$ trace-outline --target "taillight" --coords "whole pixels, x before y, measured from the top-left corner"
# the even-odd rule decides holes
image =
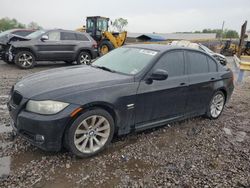
[[[92,46],[92,47],[96,49],[97,47],[97,43],[95,41]]]

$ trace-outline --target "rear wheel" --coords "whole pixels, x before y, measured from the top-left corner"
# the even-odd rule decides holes
[[[65,144],[68,149],[74,154],[79,157],[85,157],[92,156],[98,153],[104,149],[111,141],[113,137],[114,133],[114,122],[112,117],[107,111],[100,109],[94,109],[86,112],[78,117],[68,129],[65,134]]]
[[[113,44],[109,41],[108,40],[105,40],[101,41],[101,42],[99,46],[99,51],[101,56],[106,54],[112,50],[114,49],[114,48]]]
[[[213,96],[211,100],[207,110],[207,114],[205,115],[211,119],[217,119],[221,114],[223,110],[225,103],[225,96],[223,92],[221,91],[217,91]]]
[[[90,65],[91,63],[91,56],[88,52],[84,51],[80,52],[77,58],[77,64],[81,65],[80,64]]]
[[[21,68],[24,69],[28,69],[33,68],[35,64],[35,60],[34,56],[31,52],[27,51],[20,51],[22,52],[18,52],[14,59],[15,64]]]

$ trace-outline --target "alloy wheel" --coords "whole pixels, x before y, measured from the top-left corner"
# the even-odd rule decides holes
[[[83,64],[89,65],[91,61],[90,56],[87,54],[82,54],[80,57],[80,63]]]
[[[31,55],[24,53],[23,54],[19,56],[18,60],[21,66],[24,67],[30,67],[33,63],[33,57]]]
[[[210,107],[210,111],[211,115],[213,118],[217,118],[221,113],[223,109],[225,101],[224,97],[221,93],[217,93],[219,94],[215,95],[213,99]]]
[[[74,143],[77,149],[81,152],[86,154],[91,153],[93,153],[101,149],[105,144],[108,140],[110,133],[110,129],[111,129],[109,121],[103,116],[97,115],[93,115],[89,117],[88,117],[81,122],[78,126],[75,132],[74,139]]]

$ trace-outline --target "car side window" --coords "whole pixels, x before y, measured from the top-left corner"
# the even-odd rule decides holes
[[[65,32],[61,32],[61,40],[76,40],[76,34],[75,33]]]
[[[77,40],[84,41],[89,41],[89,39],[87,38],[88,37],[83,34],[77,34]]]
[[[48,33],[49,41],[59,41],[60,39],[60,32],[56,31],[53,31]]]
[[[209,67],[209,72],[217,72],[217,64],[212,58],[208,57],[207,58],[207,59]]]
[[[171,77],[180,76],[185,74],[185,70],[184,57],[183,51],[175,51],[173,52],[169,52],[163,55],[157,63],[154,69],[162,69],[167,71],[168,72],[168,76]]]
[[[210,72],[209,71],[207,59],[207,56],[201,53],[197,52],[187,52],[187,57],[189,62],[189,66],[188,70],[189,74],[198,74]]]

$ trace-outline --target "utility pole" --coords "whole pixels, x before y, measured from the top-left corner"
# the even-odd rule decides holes
[[[222,45],[222,43],[223,33],[225,21],[223,21],[222,26],[220,37],[220,41]]]
[[[245,21],[241,28],[241,32],[240,39],[239,43],[237,56],[240,57],[241,55],[242,49],[243,43],[244,45],[245,33],[246,33],[247,21]]]

